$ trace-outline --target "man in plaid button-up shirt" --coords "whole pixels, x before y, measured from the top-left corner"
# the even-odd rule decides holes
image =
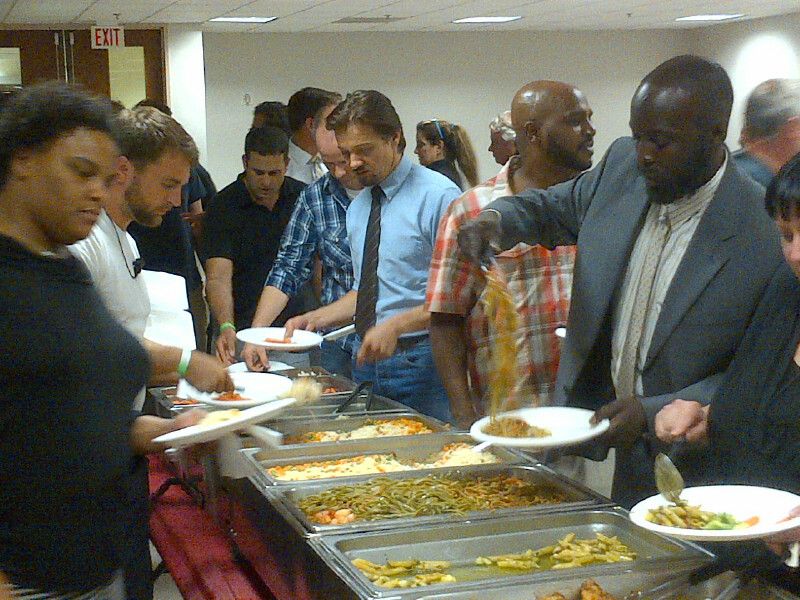
[[[278,255],[266,281],[253,321],[252,327],[269,326],[299,289],[312,275],[315,257],[319,257],[322,267],[322,282],[321,301],[324,307],[339,299],[352,289],[354,282],[353,268],[346,229],[346,212],[352,196],[363,187],[350,169],[338,147],[334,132],[326,128],[325,119],[333,107],[319,115],[315,123],[315,138],[321,156],[329,171],[303,190],[297,200],[293,214],[283,234]],[[323,368],[349,377],[351,360],[349,340],[323,343],[321,360]],[[242,356],[251,370],[263,370],[268,364],[266,349],[248,344],[243,349]]]
[[[457,235],[463,223],[476,216],[487,204],[500,197],[512,195],[528,187],[543,188],[570,179],[591,166],[592,144],[595,131],[590,121],[592,112],[583,94],[571,86],[558,82],[541,81],[528,84],[516,93],[512,106],[512,116],[519,153],[495,177],[468,191],[451,205],[441,222],[434,251],[425,304],[431,312],[431,337],[436,365],[448,393],[453,414],[460,426],[467,426],[487,411],[484,400],[487,395],[488,376],[493,366],[491,359],[492,338],[480,298],[485,284],[480,271],[462,255],[457,243]],[[496,256],[497,263],[515,301],[520,320],[517,344],[519,377],[512,390],[511,405],[547,404],[553,390],[559,358],[559,342],[553,333],[557,326],[567,322],[575,247],[558,248],[552,251],[522,243]]]

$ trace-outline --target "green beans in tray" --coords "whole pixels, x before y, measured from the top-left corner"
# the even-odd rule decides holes
[[[413,559],[376,564],[362,558],[353,559],[351,563],[371,581],[380,587],[391,588],[403,588],[478,579],[479,570],[493,570],[500,574],[515,574],[537,570],[564,569],[636,560],[637,554],[614,536],[606,536],[598,532],[593,539],[579,539],[571,532],[555,544],[534,550],[529,549],[520,554],[510,554],[475,558],[471,565],[466,562],[454,563],[443,561],[424,561]]]
[[[339,486],[307,497],[298,502],[298,506],[312,521],[325,525],[339,525],[357,521],[372,521],[398,518],[453,514],[462,515],[468,512],[532,506],[565,502],[567,498],[560,490],[544,485],[534,485],[512,476],[499,476],[469,480],[430,475],[425,477],[406,479],[393,479],[381,477],[357,484]]]

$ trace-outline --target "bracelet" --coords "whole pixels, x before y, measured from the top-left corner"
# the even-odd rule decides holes
[[[219,327],[219,332],[221,333],[228,329],[234,330],[235,331],[236,329],[235,324],[229,321],[228,321],[221,323]]]
[[[176,370],[179,377],[184,378],[188,370],[192,354],[192,349],[185,348],[182,352],[179,363]]]

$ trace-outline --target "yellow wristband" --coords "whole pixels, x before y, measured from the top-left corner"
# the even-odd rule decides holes
[[[223,322],[219,327],[219,332],[221,333],[229,329],[236,331],[236,327],[233,323],[228,321],[229,322]]]

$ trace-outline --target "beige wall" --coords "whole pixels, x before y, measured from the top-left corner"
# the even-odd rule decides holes
[[[787,77],[800,78],[800,14],[735,23],[695,31],[691,46],[696,53],[719,62],[726,68],[733,82],[735,98],[733,111],[728,134],[728,143],[731,148],[739,148],[738,139],[741,128],[743,106],[750,91],[760,82],[770,78]]]
[[[206,164],[220,188],[230,182],[240,170],[243,141],[255,104],[266,99],[286,101],[292,92],[303,86],[312,85],[344,92],[362,88],[378,89],[391,98],[402,120],[412,158],[416,122],[436,116],[465,125],[477,152],[481,179],[493,175],[497,168],[488,150],[488,123],[497,112],[508,107],[515,91],[525,82],[536,79],[556,79],[574,83],[585,92],[595,112],[597,161],[612,140],[628,133],[629,100],[639,80],[652,68],[669,57],[688,51],[691,37],[683,31],[567,32],[461,33],[287,34],[204,34],[208,152]]]

